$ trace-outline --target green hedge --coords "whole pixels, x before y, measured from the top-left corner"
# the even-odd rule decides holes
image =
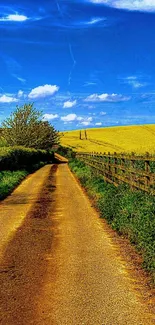
[[[19,170],[25,170],[29,171],[33,169],[34,166],[34,169],[36,165],[40,164],[40,162],[46,163],[55,161],[54,160],[54,153],[51,151],[43,150],[39,150],[22,147],[4,147],[0,148],[0,171],[8,170],[12,171]]]
[[[59,146],[59,147],[56,151],[57,153],[67,158],[75,158],[76,154],[77,153],[73,151],[72,148],[64,147],[60,145]]]

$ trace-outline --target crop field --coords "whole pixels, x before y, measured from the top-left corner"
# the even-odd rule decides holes
[[[86,130],[87,138],[86,140],[85,135],[85,130],[81,130],[81,140],[80,137],[80,130],[70,131],[61,133],[61,145],[69,147],[76,151],[89,152],[96,152],[109,153],[107,152],[114,153],[114,152],[121,153],[119,152],[127,153],[134,152],[137,154],[143,154],[147,152],[152,153],[150,154],[155,154],[155,125],[151,125],[133,126],[112,127],[91,129]]]

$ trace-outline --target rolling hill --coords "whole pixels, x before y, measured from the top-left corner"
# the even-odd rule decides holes
[[[81,140],[80,137],[80,130],[70,131],[61,133],[61,145],[69,147],[76,151],[91,152],[95,151],[96,152],[111,152],[109,153],[118,152],[134,152],[138,154],[142,154],[148,152],[154,155],[155,151],[155,126],[153,123],[152,125],[130,126],[112,127],[87,129],[87,139],[85,139],[85,134],[84,130],[81,130]]]

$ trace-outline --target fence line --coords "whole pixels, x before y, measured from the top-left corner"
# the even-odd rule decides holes
[[[113,184],[117,186],[121,183],[125,183],[129,185],[131,189],[137,188],[153,195],[155,195],[155,157],[150,155],[147,153],[142,156],[138,156],[133,153],[130,155],[121,154],[113,153],[115,154],[107,153],[109,154],[103,153],[105,154],[99,153],[77,152],[76,155],[77,158],[83,161],[88,165],[93,168],[95,172],[102,176],[105,181]]]

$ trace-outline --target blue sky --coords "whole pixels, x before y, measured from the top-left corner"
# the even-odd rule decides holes
[[[0,122],[10,115],[16,106],[34,102],[36,108],[43,111],[44,119],[48,120],[59,130],[64,130],[115,125],[125,125],[155,123],[155,0],[46,0],[42,1],[24,0],[6,1],[0,0],[0,98]]]

